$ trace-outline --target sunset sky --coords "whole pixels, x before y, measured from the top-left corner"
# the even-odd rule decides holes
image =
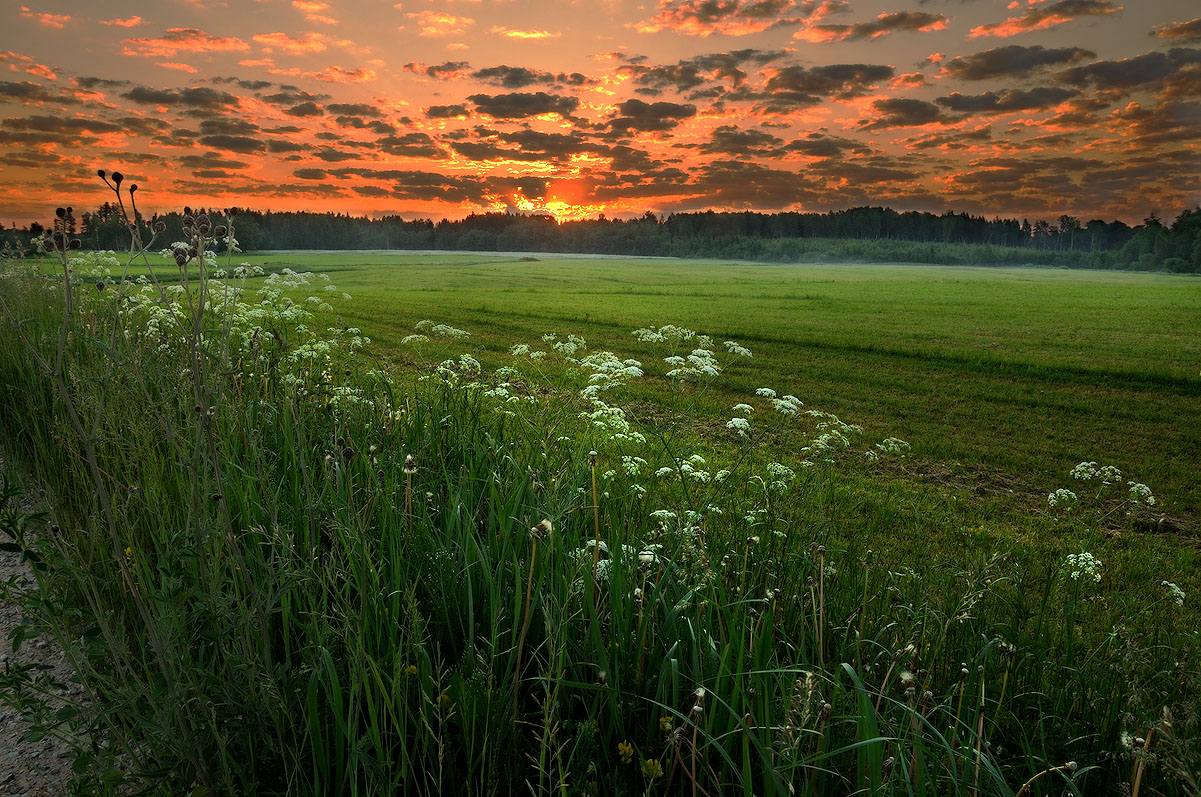
[[[864,205],[1053,219],[1062,214],[1139,222],[1153,210],[1168,220],[1201,198],[1201,20],[1195,0],[793,0],[528,1],[204,0],[2,1],[7,5],[0,47],[0,176],[0,223],[47,221],[58,204],[88,210],[107,198],[96,169],[119,170],[140,186],[139,199],[148,212],[202,205],[452,218],[490,210],[547,210],[563,218],[711,209],[820,211]]]

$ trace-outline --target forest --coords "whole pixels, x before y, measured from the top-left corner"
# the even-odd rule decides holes
[[[239,210],[236,245],[242,250],[427,250],[594,253],[599,254],[747,259],[769,262],[903,262],[967,265],[1027,265],[1201,273],[1201,206],[1185,210],[1167,225],[1154,212],[1134,228],[1120,221],[1089,220],[1063,215],[1056,222],[987,218],[966,213],[899,212],[886,207],[860,207],[824,213],[695,212],[658,215],[650,211],[635,219],[598,219],[561,222],[547,214],[483,213],[457,220],[405,219],[398,216],[369,217],[330,213]],[[81,213],[77,234],[84,249],[124,249],[128,240],[118,208],[106,202],[94,211]],[[168,225],[157,240],[166,246],[183,238],[181,211],[154,216]],[[35,222],[30,228],[5,230],[2,236],[24,250],[44,228]]]

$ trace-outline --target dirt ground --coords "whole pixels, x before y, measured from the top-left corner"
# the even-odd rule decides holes
[[[25,738],[31,724],[15,709],[0,702],[0,795],[24,795],[28,797],[59,797],[70,793],[69,784],[72,775],[70,749],[64,742],[48,737],[32,743]],[[62,649],[55,640],[47,637],[27,638],[16,653],[12,649],[10,634],[22,621],[22,610],[4,595],[4,590],[0,587],[0,673],[11,666],[32,664],[42,674],[48,675],[64,687],[60,692],[65,699],[78,700],[83,696],[79,687],[70,681],[73,671]],[[23,587],[33,585],[33,575],[29,563],[20,561],[19,554],[0,550],[0,583],[10,583]],[[4,462],[0,457],[0,471],[4,470]]]

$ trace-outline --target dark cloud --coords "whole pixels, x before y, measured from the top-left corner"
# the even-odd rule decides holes
[[[200,133],[207,135],[248,135],[260,132],[259,126],[255,123],[236,118],[219,117],[214,119],[206,119],[199,123]]]
[[[762,66],[785,55],[784,51],[772,50],[744,49],[728,52],[706,54],[687,59],[682,59],[673,65],[648,66],[640,63],[623,65],[619,71],[631,75],[633,84],[639,87],[640,93],[657,94],[664,90],[687,91],[717,80],[727,81],[732,87],[739,87],[746,81],[747,74],[742,67],[748,64]]]
[[[246,136],[217,134],[199,137],[199,143],[214,149],[247,154],[262,152],[266,150],[266,145],[262,140]]]
[[[78,77],[74,79],[75,85],[85,89],[92,90],[98,88],[119,88],[131,85],[131,81],[123,80],[114,80],[95,77]]]
[[[314,157],[326,162],[342,162],[359,159],[360,155],[353,152],[349,152],[328,147],[323,147],[314,152]]]
[[[527,128],[513,132],[502,132],[476,127],[473,140],[460,140],[450,145],[453,150],[466,157],[479,161],[498,160],[512,160],[525,162],[552,161],[561,162],[569,159],[574,155],[586,152],[609,155],[609,150],[606,146],[588,142],[580,134],[544,133]]]
[[[988,92],[976,95],[964,95],[957,93],[937,98],[934,102],[953,112],[995,114],[1034,110],[1043,110],[1057,105],[1077,95],[1077,90],[1055,87],[1041,87],[1028,90],[1004,90],[998,93]]]
[[[734,157],[766,157],[778,155],[782,152],[783,139],[766,132],[754,129],[744,130],[728,124],[714,128],[709,141],[697,147],[701,153],[724,155]]]
[[[288,115],[301,118],[308,117],[322,116],[325,112],[323,108],[314,102],[305,102],[284,110],[283,112]]]
[[[788,143],[785,148],[787,151],[811,157],[822,158],[835,158],[844,156],[848,152],[861,155],[870,153],[870,148],[861,142],[845,138],[815,132],[808,134],[804,139],[796,139]]]
[[[871,120],[864,120],[859,123],[859,127],[864,130],[875,130],[919,126],[934,123],[944,123],[952,121],[944,116],[941,109],[935,104],[921,100],[904,98],[874,100],[873,106],[879,115]]]
[[[260,97],[265,102],[279,106],[292,106],[309,102],[318,103],[330,99],[330,95],[324,94],[312,94],[306,91],[290,86],[281,86],[281,91],[273,94]]]
[[[429,135],[419,132],[412,132],[402,135],[390,135],[379,138],[374,143],[381,150],[391,155],[420,158],[433,158],[442,157],[445,153],[434,141]]]
[[[390,124],[377,119],[368,122],[357,116],[338,116],[334,120],[339,126],[356,129],[363,129],[370,130],[380,135],[388,135],[396,132],[396,127]]]
[[[436,65],[429,65],[413,62],[405,64],[402,68],[408,71],[436,78],[456,76],[471,68],[469,62],[463,61],[447,61]]]
[[[555,73],[521,67],[500,65],[475,71],[471,76],[481,81],[505,88],[514,89],[536,84],[560,84],[576,86],[589,85],[592,81],[581,73]]]
[[[681,122],[696,115],[697,109],[695,105],[666,102],[647,103],[637,99],[630,99],[617,105],[617,116],[608,122],[611,131],[626,133],[633,131],[645,132],[666,131],[675,127]]]
[[[949,19],[941,14],[910,11],[889,12],[885,13],[872,20],[853,24],[818,24],[810,26],[798,33],[797,37],[810,41],[827,42],[862,39],[875,39],[900,31],[929,31],[945,29]]]
[[[325,179],[327,175],[327,170],[316,168],[301,168],[293,171],[293,176],[306,180],[318,180]]]
[[[523,118],[550,113],[555,113],[565,118],[570,117],[579,105],[579,100],[573,97],[551,94],[539,91],[532,93],[513,93],[496,95],[478,94],[471,95],[466,98],[475,104],[477,111],[497,119],[508,119]]]
[[[236,108],[240,102],[234,95],[207,87],[195,87],[176,90],[170,89],[162,90],[139,86],[121,95],[121,96],[136,103],[148,105],[189,108],[207,111]]]
[[[238,170],[247,168],[248,164],[244,162],[227,160],[217,153],[211,152],[203,155],[184,155],[176,159],[181,166],[191,169],[216,168],[227,170]]]
[[[1166,52],[1151,52],[1131,58],[1116,60],[1105,60],[1064,70],[1057,76],[1060,80],[1074,86],[1091,87],[1120,96],[1135,89],[1155,89],[1170,95],[1181,96],[1196,96],[1201,94],[1201,49],[1187,48],[1173,48]]]
[[[1096,53],[1077,47],[1070,47],[1049,49],[1040,45],[1030,46],[1008,45],[965,56],[954,57],[944,65],[944,72],[951,77],[968,80],[976,80],[1005,77],[1024,77],[1049,67],[1076,63],[1087,58],[1096,58]]]
[[[466,105],[460,104],[448,105],[431,106],[427,108],[425,113],[428,118],[453,118],[470,116],[470,112]]]
[[[80,101],[73,96],[56,91],[52,91],[43,85],[27,81],[18,83],[14,82],[0,81],[0,99],[14,100],[24,102],[66,104],[76,104]]]
[[[762,100],[762,110],[772,113],[785,113],[797,108],[814,106],[829,98],[848,99],[861,96],[874,86],[893,77],[895,71],[891,66],[863,64],[835,64],[816,67],[790,66],[779,70],[766,81],[763,94],[748,93],[745,98]]]
[[[122,132],[122,127],[116,124],[99,120],[74,117],[40,116],[32,116],[24,118],[10,118],[3,120],[2,125],[5,130],[47,133],[71,137],[92,134],[109,134]]]
[[[1167,39],[1179,39],[1190,42],[1194,41],[1201,42],[1201,17],[1190,21],[1169,23],[1157,27],[1151,31],[1150,35],[1156,38]]]
[[[266,140],[267,151],[274,154],[291,153],[307,150],[309,146],[304,144],[283,140]]]
[[[963,150],[988,142],[992,141],[991,126],[985,125],[969,130],[951,130],[943,132],[932,133],[907,139],[906,143],[909,148],[919,150],[938,148],[953,150]]]
[[[1130,104],[1118,113],[1118,118],[1128,126],[1128,130],[1139,143],[1144,145],[1183,142],[1195,143],[1201,140],[1201,102],[1165,102],[1146,108],[1138,104]]]
[[[325,106],[327,111],[334,114],[373,118],[381,118],[384,114],[375,106],[364,103],[330,103]]]
[[[170,129],[170,124],[162,120],[149,117],[123,117],[117,121],[126,131],[134,135],[151,136],[156,135]]]

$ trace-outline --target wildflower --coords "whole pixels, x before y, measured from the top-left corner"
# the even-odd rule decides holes
[[[1079,581],[1081,577],[1097,582],[1101,581],[1101,572],[1102,562],[1090,553],[1084,552],[1077,554],[1069,554],[1066,560],[1066,565],[1069,569],[1069,578]]]
[[[1160,582],[1167,590],[1170,598],[1175,602],[1177,606],[1183,606],[1185,598],[1185,592],[1176,584],[1166,580]]]
[[[728,428],[733,430],[742,436],[746,436],[750,430],[749,422],[746,418],[734,417],[729,420],[726,425]]]
[[[672,718],[668,716],[664,716],[659,718],[659,726],[661,731],[665,733],[670,733],[672,729]]]
[[[439,696],[438,701],[440,707],[444,708],[448,708],[451,704],[451,699],[449,695],[444,692]]]
[[[1051,507],[1063,506],[1069,508],[1077,499],[1076,494],[1069,490],[1060,488],[1056,490],[1048,495],[1048,505]]]
[[[733,410],[740,413],[745,414],[749,414],[753,412],[754,408],[750,405],[744,403],[741,403],[734,405]]]
[[[415,665],[409,665],[404,671],[407,676],[412,677],[416,676],[418,672],[418,667]]]
[[[770,398],[775,398],[777,394],[773,389],[765,387],[761,387],[755,391],[756,395],[763,397]]]
[[[731,340],[726,340],[723,344],[728,352],[741,357],[751,358],[752,356],[750,351],[736,342]]]
[[[1155,504],[1155,498],[1150,489],[1147,485],[1132,481],[1128,482],[1129,487],[1130,499],[1133,503],[1151,505]]]
[[[634,752],[633,746],[627,741],[618,742],[617,748],[623,764],[629,764],[632,760]]]
[[[643,774],[653,779],[662,776],[663,772],[661,765],[657,759],[648,759],[643,762],[642,769]]]

